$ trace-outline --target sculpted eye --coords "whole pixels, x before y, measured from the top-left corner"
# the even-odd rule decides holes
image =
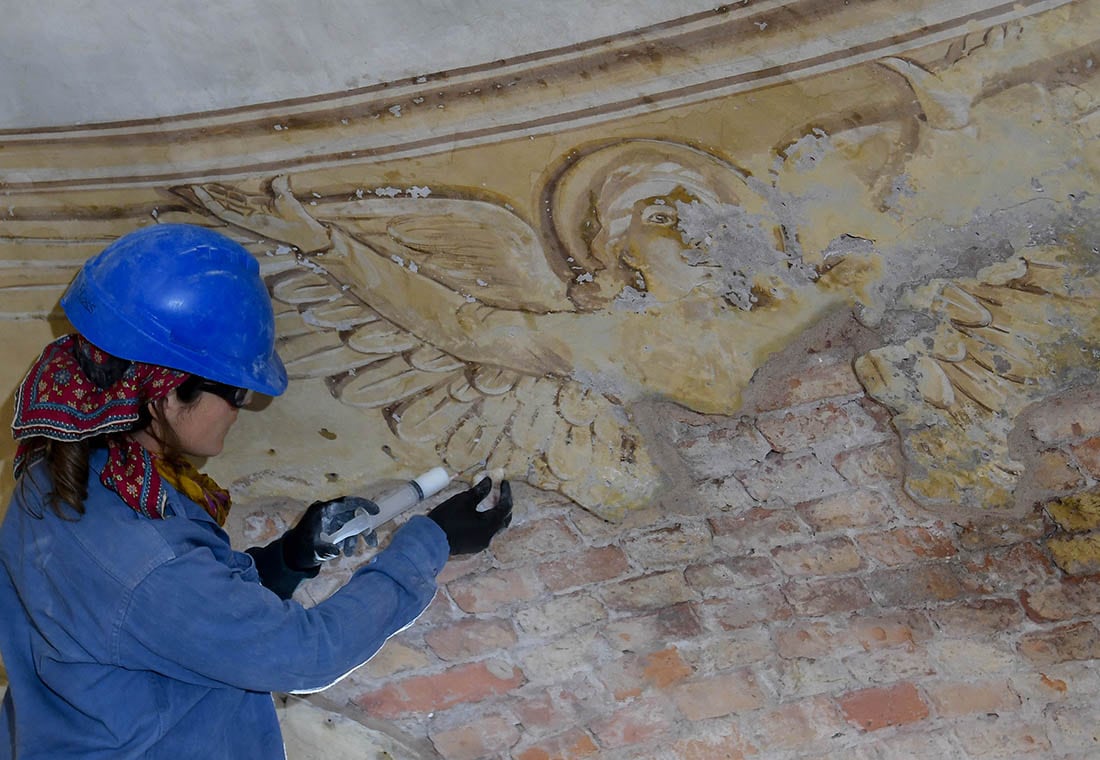
[[[674,227],[678,222],[678,217],[675,209],[667,205],[659,205],[655,204],[646,207],[641,214],[641,218],[644,223],[649,224],[668,227]]]

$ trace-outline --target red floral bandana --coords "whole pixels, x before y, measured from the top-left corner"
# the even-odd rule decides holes
[[[16,440],[37,436],[59,441],[77,441],[103,434],[128,431],[138,419],[142,404],[164,397],[188,378],[187,373],[134,361],[117,382],[102,390],[85,375],[77,359],[78,352],[95,364],[102,366],[110,357],[78,335],[69,335],[49,344],[21,383],[15,399],[15,414],[11,429]],[[116,492],[125,503],[139,513],[155,519],[163,519],[166,500],[164,484],[149,452],[135,440],[109,438],[107,462],[100,475],[102,484]],[[17,479],[30,464],[26,444],[20,443],[15,456],[14,471]]]

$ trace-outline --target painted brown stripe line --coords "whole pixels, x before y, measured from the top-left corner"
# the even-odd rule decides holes
[[[633,109],[655,110],[654,105],[766,80],[786,77],[786,82],[796,78],[788,75],[898,46],[920,47],[914,43],[977,21],[981,22],[1021,7],[1021,3],[1007,3],[928,27],[803,60],[656,93],[527,120],[472,129],[371,148],[365,147],[329,153],[267,161],[201,171],[202,180],[259,175],[307,167],[312,168],[371,158],[393,158],[427,154],[440,145],[449,150],[487,141],[487,138],[541,131],[549,127],[566,126],[585,120],[616,118]],[[10,190],[38,191],[51,189],[130,184],[145,185],[199,181],[194,170],[148,175],[130,175],[114,178],[87,178],[4,183],[0,186]],[[1032,5],[1047,1],[1033,0]]]
[[[29,132],[0,131],[11,142],[31,146],[92,141],[98,145],[124,144],[129,147],[206,139],[229,131],[245,140],[249,130],[271,139],[275,124],[298,131],[331,127],[340,119],[387,118],[394,104],[408,105],[407,117],[424,118],[413,105],[415,97],[443,104],[460,102],[472,89],[490,93],[513,73],[520,79],[518,91],[538,92],[538,81],[558,81],[576,76],[575,71],[603,71],[610,77],[613,71],[627,69],[657,53],[671,61],[682,58],[680,64],[670,63],[668,68],[695,68],[698,51],[727,48],[732,40],[760,34],[760,28],[789,29],[809,19],[825,27],[833,16],[859,17],[861,11],[847,3],[843,4],[830,0],[806,0],[734,14],[716,23],[700,24],[702,20],[711,21],[713,14],[700,14],[639,31],[629,32],[590,43],[469,68],[482,76],[473,80],[449,74],[447,79],[410,87],[391,87],[391,83],[364,88],[373,98],[348,97],[346,93],[283,101],[274,105],[248,106],[230,111],[211,112],[205,117],[215,121],[203,123],[195,117],[176,117],[73,128],[52,128]],[[651,29],[675,29],[676,35],[646,37]],[[1004,3],[999,8],[1032,5],[1050,0],[1026,0],[1020,3]],[[856,5],[869,8],[882,5],[882,0],[860,0]],[[145,131],[121,130],[126,123],[151,128]],[[232,114],[255,114],[251,119],[227,119]],[[583,53],[558,60],[563,51]],[[312,106],[309,111],[288,112],[305,105]]]
[[[742,0],[734,10],[728,5],[645,27],[598,38],[573,45],[548,49],[506,59],[436,72],[417,77],[374,84],[346,91],[279,100],[224,109],[171,116],[110,122],[74,126],[51,126],[26,129],[0,129],[0,137],[60,134],[152,127],[157,128],[174,121],[220,120],[239,114],[266,112],[264,119],[277,118],[288,110],[342,100],[351,101],[391,91],[399,87],[417,85],[418,90],[437,92],[440,83],[452,88],[451,80],[482,74],[498,76],[502,69],[515,68],[536,71],[527,65],[569,55],[573,58],[584,58],[591,50],[603,55],[606,48],[635,39],[642,41],[629,44],[635,46],[654,42],[664,37],[682,34],[679,30],[717,17],[736,13],[736,17],[761,13],[752,9],[759,5],[767,6],[772,4],[755,0]],[[802,5],[830,8],[830,0],[815,0]],[[342,110],[348,106],[337,105],[332,108]],[[162,135],[172,130],[159,130],[157,134]],[[238,125],[251,123],[232,121]]]

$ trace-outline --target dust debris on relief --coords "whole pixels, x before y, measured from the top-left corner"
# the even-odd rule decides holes
[[[508,476],[563,495],[605,519],[615,520],[659,494],[664,478],[652,441],[636,417],[636,402],[656,397],[705,415],[736,415],[755,370],[826,316],[846,310],[881,337],[881,346],[856,358],[854,368],[868,395],[889,408],[906,462],[906,491],[921,505],[1013,512],[1024,467],[1008,445],[1019,417],[1039,403],[1096,381],[1100,364],[1097,181],[1100,170],[1100,83],[1096,77],[1100,14],[1083,2],[1072,25],[1060,9],[958,37],[917,58],[894,54],[864,64],[882,84],[884,107],[871,114],[819,113],[762,155],[741,153],[734,125],[723,144],[704,144],[690,135],[642,134],[585,139],[544,169],[537,218],[481,188],[416,181],[397,187],[366,188],[284,170],[236,181],[186,182],[160,188],[159,219],[214,225],[243,242],[261,261],[279,316],[279,349],[293,378],[321,378],[341,404],[380,419],[401,442],[430,452],[455,472],[502,468]],[[9,240],[50,226],[12,216]],[[56,224],[58,239],[94,224]],[[66,260],[49,275],[62,282],[76,263]],[[5,289],[27,284],[5,269]]]

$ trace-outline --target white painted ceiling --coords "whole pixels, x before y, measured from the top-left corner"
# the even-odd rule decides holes
[[[0,129],[66,126],[193,113],[347,90],[564,46],[712,9],[714,0],[617,0],[608,4],[582,0],[224,0],[218,3],[189,0],[51,0],[6,4],[0,26]]]

